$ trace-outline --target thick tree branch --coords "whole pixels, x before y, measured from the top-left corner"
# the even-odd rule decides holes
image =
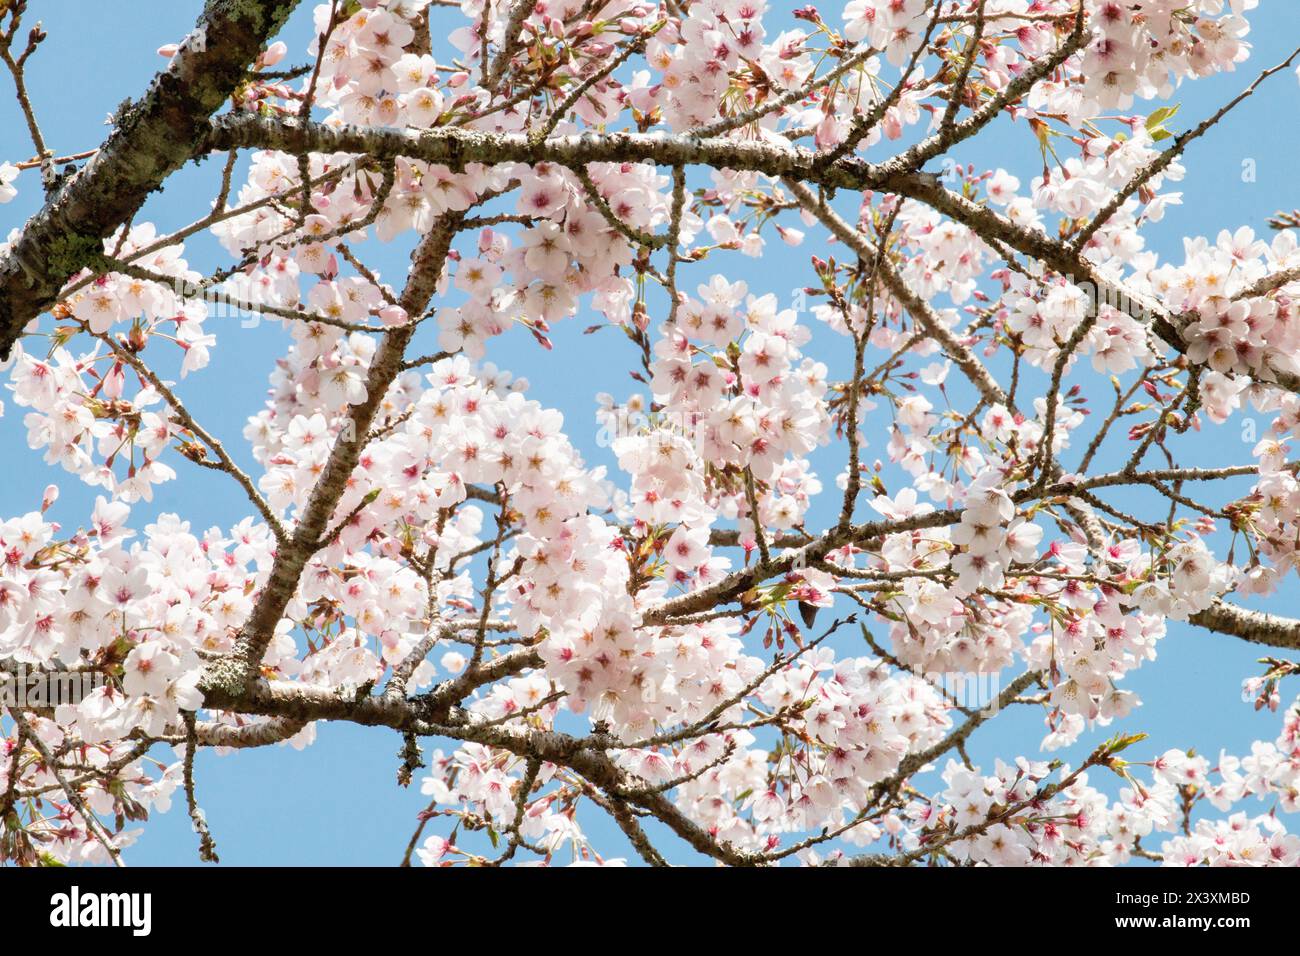
[[[118,112],[115,129],[91,160],[29,221],[0,266],[0,357],[7,357],[23,328],[54,300],[66,280],[102,254],[102,240],[131,219],[152,192],[201,150],[210,117],[246,77],[248,68],[296,6],[298,0],[209,0],[193,32],[182,42],[168,69],[158,75],[141,101]]]
[[[467,163],[554,162],[570,167],[593,162],[649,162],[675,166],[698,165],[761,173],[808,185],[892,192],[924,203],[965,225],[986,241],[1002,243],[1088,289],[1095,302],[1108,304],[1151,326],[1158,336],[1178,351],[1186,350],[1182,330],[1185,321],[1152,299],[1106,277],[1066,242],[1014,223],[994,211],[947,190],[933,174],[918,172],[898,157],[877,165],[849,156],[828,164],[807,149],[758,141],[711,138],[677,134],[589,133],[535,140],[521,134],[494,134],[449,127],[425,132],[338,127],[238,114],[215,118],[208,144],[213,149],[254,148],[301,152],[347,152],[389,158],[397,155],[461,168]],[[1274,380],[1281,387],[1300,394],[1300,377],[1275,369]]]
[[[346,126],[333,127],[286,118],[272,119],[244,113],[224,115],[213,119],[207,148],[224,151],[233,148],[275,149],[296,154],[302,152],[346,152],[386,159],[398,156],[444,164],[456,170],[469,163],[552,162],[571,167],[597,162],[654,162],[665,166],[704,165],[741,171],[753,171],[846,188],[877,188],[883,186],[888,175],[870,163],[850,157],[826,164],[809,150],[762,141],[661,133],[592,132],[535,139],[523,134],[489,133],[452,126],[423,131]]]
[[[401,371],[404,355],[417,326],[413,320],[386,332],[373,358],[367,375],[365,400],[349,408],[349,434],[340,434],[288,542],[277,550],[270,576],[245,624],[232,656],[209,667],[209,680],[241,686],[255,677],[263,654],[297,586],[307,562],[321,546],[330,519],[347,486],[375,418],[391,383]],[[436,221],[412,254],[410,277],[399,302],[408,315],[414,318],[422,314],[432,297],[463,214],[450,212]]]
[[[1300,620],[1288,618],[1239,607],[1217,599],[1210,607],[1189,617],[1190,623],[1215,632],[1232,635],[1253,643],[1296,650],[1300,650]]]

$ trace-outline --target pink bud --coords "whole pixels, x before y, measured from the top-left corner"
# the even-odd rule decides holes
[[[802,243],[804,236],[804,232],[800,230],[776,226],[777,232],[785,243],[791,246],[797,246]]]
[[[887,138],[891,140],[897,139],[902,136],[903,128],[902,119],[900,113],[896,110],[891,108],[886,113],[883,126],[884,132]]]
[[[41,511],[44,512],[59,498],[59,490],[56,485],[50,484],[45,489],[42,500]]]
[[[817,148],[821,149],[835,146],[840,140],[838,126],[834,114],[826,114],[817,126],[814,136],[814,141]]]
[[[170,43],[159,47],[157,51],[158,55],[165,57],[170,59],[175,56],[179,48],[178,44]]]
[[[405,325],[408,320],[408,314],[402,307],[395,305],[391,305],[378,312],[378,316],[383,325],[391,327]]]
[[[257,67],[267,67],[276,65],[284,58],[287,53],[287,45],[281,41],[277,41],[271,45],[257,58]]]
[[[123,393],[125,382],[124,372],[121,364],[115,364],[103,381],[103,393],[109,398],[115,400],[120,398]]]

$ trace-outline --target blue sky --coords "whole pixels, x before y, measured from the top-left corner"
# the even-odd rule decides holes
[[[399,737],[390,731],[322,724],[316,744],[302,752],[280,747],[219,757],[205,751],[198,760],[199,795],[226,864],[386,864],[398,862],[424,802],[416,786],[404,791],[395,784]],[[60,155],[94,148],[106,134],[105,119],[126,96],[138,97],[164,62],[154,50],[187,34],[201,5],[197,0],[137,0],[125,5],[89,0],[36,1],[28,17],[43,17],[49,37],[29,66],[28,81],[47,141]],[[1181,237],[1249,225],[1264,235],[1268,215],[1300,204],[1294,176],[1300,148],[1300,88],[1287,70],[1190,149],[1181,204],[1146,232],[1148,247],[1181,262]],[[1279,719],[1240,702],[1240,680],[1255,672],[1263,649],[1173,623],[1156,660],[1126,679],[1147,703],[1122,723],[1084,735],[1081,745],[1061,755],[1074,760],[1115,730],[1150,732],[1152,739],[1132,751],[1136,760],[1175,745],[1214,755],[1222,748],[1246,752],[1252,739],[1275,736]],[[624,337],[611,331],[585,337],[581,330],[599,320],[587,310],[555,327],[553,353],[546,354],[520,329],[490,342],[488,360],[530,378],[533,397],[564,412],[571,438],[593,464],[615,464],[595,442],[594,395],[604,390],[623,398],[638,385],[626,376],[635,360]],[[190,408],[248,466],[239,432],[264,399],[268,372],[288,337],[276,324],[247,330],[228,320],[213,325],[218,339],[209,368],[185,380],[180,389]],[[1293,2],[1264,0],[1251,15],[1253,58],[1235,72],[1184,85],[1172,98],[1183,107],[1170,126],[1179,131],[1236,94],[1263,68],[1283,59],[1300,41]],[[11,516],[38,508],[43,488],[53,480],[64,489],[53,516],[69,528],[86,522],[95,494],[27,449],[21,409],[7,400],[0,441],[12,464],[0,489],[0,514]],[[153,504],[136,506],[133,526],[162,511],[179,511],[198,533],[214,524],[227,528],[245,515],[248,507],[224,477],[175,461],[180,479],[159,487]],[[717,270],[782,298],[809,281],[807,255],[824,252],[811,228],[810,241],[794,252],[778,247],[762,262],[737,255],[684,270],[687,290]],[[218,170],[214,159],[176,174],[142,215],[168,231],[205,213]],[[1026,126],[1004,122],[963,148],[957,157],[983,168],[1007,167],[1027,184],[1040,165],[1034,138]],[[154,818],[127,857],[134,864],[195,864],[197,839],[180,804]],[[988,768],[995,756],[1034,755],[1043,729],[1038,711],[1006,713],[976,734],[969,752]],[[1183,444],[1186,465],[1248,461],[1240,416]],[[0,97],[0,160],[26,161],[32,148],[5,78]],[[0,209],[0,235],[23,222],[42,202],[38,173],[26,171],[19,180],[20,197]],[[302,5],[283,36],[291,48],[286,63],[303,62],[310,37],[311,2]],[[843,378],[849,360],[843,339],[818,334],[809,350]],[[405,273],[406,246],[361,246],[393,283]],[[583,819],[599,848],[614,856],[630,855],[619,832],[596,815]],[[191,266],[206,272],[226,262],[216,242],[204,235],[186,245]],[[824,451],[813,460],[830,492],[811,517],[832,515],[837,458]],[[1286,588],[1268,604],[1275,613],[1300,613],[1294,589]],[[673,862],[700,862],[669,839],[661,842]],[[846,629],[840,653],[867,653]],[[456,11],[438,11],[434,22],[460,24]],[[1140,510],[1143,499],[1116,497],[1115,503]],[[884,433],[865,454],[883,456]],[[1242,178],[1246,160],[1254,162],[1254,181]],[[1108,385],[1090,382],[1099,401]]]

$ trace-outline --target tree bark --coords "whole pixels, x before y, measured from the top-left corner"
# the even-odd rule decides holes
[[[123,105],[115,117],[115,129],[88,163],[49,198],[43,208],[28,223],[0,265],[0,358],[7,358],[25,326],[51,304],[69,277],[100,259],[103,240],[129,220],[166,178],[202,152],[211,116],[243,82],[252,63],[295,8],[299,0],[209,0],[193,31],[186,37],[167,69],[159,73],[139,103]]]

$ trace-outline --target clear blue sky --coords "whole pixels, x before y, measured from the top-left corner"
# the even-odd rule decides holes
[[[416,785],[406,792],[395,784],[399,738],[389,731],[322,724],[317,743],[303,752],[277,747],[219,758],[205,751],[198,760],[199,794],[226,864],[385,864],[398,862],[424,802]],[[29,67],[29,83],[48,143],[62,155],[95,147],[107,132],[104,120],[125,97],[138,97],[163,62],[153,51],[190,31],[200,0],[136,0],[126,5],[95,0],[34,0],[29,18],[43,17],[49,37]],[[1190,150],[1183,205],[1170,207],[1164,221],[1147,232],[1148,246],[1181,262],[1181,237],[1249,225],[1264,235],[1269,214],[1299,205],[1294,158],[1300,154],[1300,88],[1288,70]],[[1170,746],[1194,747],[1201,753],[1246,752],[1252,739],[1275,736],[1279,719],[1240,703],[1240,680],[1256,671],[1261,648],[1173,624],[1156,660],[1125,679],[1147,703],[1115,727],[1085,734],[1079,747],[1062,755],[1073,760],[1115,729],[1153,735],[1135,759]],[[621,334],[581,335],[597,318],[585,310],[556,328],[554,353],[545,354],[520,330],[491,341],[488,359],[533,381],[532,396],[565,412],[570,437],[592,464],[615,464],[595,442],[594,395],[603,390],[624,398],[636,384],[625,375],[635,360]],[[246,329],[214,322],[218,342],[209,368],[184,380],[181,393],[203,422],[251,465],[239,438],[245,419],[262,405],[268,372],[288,338],[277,326]],[[7,517],[38,508],[43,488],[53,480],[64,489],[53,516],[69,528],[86,522],[95,494],[27,449],[21,410],[8,400],[0,440],[10,465],[0,490],[0,513]],[[1264,0],[1251,15],[1254,55],[1239,71],[1185,85],[1173,98],[1183,109],[1172,125],[1176,130],[1213,110],[1300,43],[1293,0]],[[175,461],[180,480],[158,487],[154,504],[135,507],[132,525],[140,527],[157,512],[178,511],[199,532],[214,524],[227,528],[246,514],[246,506],[222,477]],[[808,282],[807,255],[824,251],[807,242],[794,253],[779,247],[762,263],[735,255],[687,271],[686,289],[718,270],[749,282],[751,291],[782,296]],[[168,231],[205,213],[217,172],[212,161],[177,173],[142,215]],[[170,813],[156,816],[126,858],[136,864],[195,864],[197,839],[179,802]],[[1005,166],[1027,183],[1039,166],[1032,134],[1022,125],[1003,124],[959,154],[980,167]],[[995,756],[1035,755],[1042,730],[1039,713],[1008,713],[978,732],[969,751],[988,768]],[[1188,444],[1187,464],[1249,460],[1238,418]],[[29,159],[32,148],[5,78],[0,85],[0,161]],[[38,174],[22,174],[18,199],[0,209],[0,235],[21,224],[42,201]],[[310,37],[311,3],[304,3],[286,30],[290,63],[303,62]],[[598,847],[610,855],[631,855],[617,829],[590,815],[584,820]],[[809,350],[841,377],[846,373],[844,341],[818,334]],[[207,272],[225,262],[215,242],[203,236],[186,246],[190,265]],[[405,246],[395,244],[372,254],[388,279],[398,282],[405,269]],[[824,452],[813,460],[828,488],[841,465]],[[1269,602],[1277,613],[1300,613],[1293,587]],[[847,631],[840,653],[866,653]],[[435,22],[460,24],[458,12],[435,11]],[[700,862],[689,850],[669,853],[673,862]],[[1257,178],[1243,182],[1242,163],[1254,159]],[[834,506],[825,501],[812,517],[826,517]],[[866,453],[883,455],[884,435]]]

